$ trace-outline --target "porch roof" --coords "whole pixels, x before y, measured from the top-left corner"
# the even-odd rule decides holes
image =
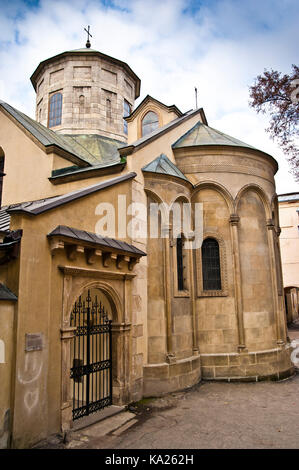
[[[110,251],[120,252],[139,257],[146,256],[146,253],[139,249],[133,245],[122,241],[107,237],[103,237],[94,233],[62,225],[59,225],[51,232],[47,235],[49,239],[56,236],[66,238],[73,241],[78,241],[86,243],[89,245],[96,245],[101,247]]]

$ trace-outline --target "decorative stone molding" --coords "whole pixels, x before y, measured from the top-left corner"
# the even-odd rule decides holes
[[[66,258],[72,261],[76,261],[78,255],[85,255],[87,265],[96,264],[105,268],[114,266],[118,269],[126,268],[130,271],[132,271],[135,265],[140,261],[140,257],[138,255],[120,254],[115,252],[105,251],[99,249],[81,245],[75,243],[73,244],[65,243],[62,239],[52,238],[50,241],[50,248],[53,257],[58,252],[65,252]]]
[[[130,257],[130,261],[128,266],[130,271],[132,271],[135,265],[140,262],[140,258],[136,258]]]
[[[74,337],[74,333],[76,329],[76,327],[64,327],[66,328],[61,328],[60,333],[61,331],[61,339],[64,340],[69,340],[73,338]]]
[[[240,217],[236,214],[231,214],[229,219],[229,223],[233,226],[238,226],[240,219]]]
[[[68,266],[61,266],[61,265],[57,267],[67,275],[76,276],[89,277],[97,279],[131,279],[137,275],[133,273],[115,272],[116,271],[100,270],[83,268]]]
[[[66,246],[66,250],[68,259],[72,261],[76,260],[78,255],[84,253],[84,247],[80,245],[68,245],[70,246]]]
[[[102,257],[102,251],[98,249],[89,249],[91,250],[86,249],[85,251],[87,263],[89,264],[93,264],[99,261]]]
[[[50,242],[50,247],[52,256],[53,256],[59,251],[63,251],[65,247],[64,245],[64,241],[57,239],[51,239]]]
[[[127,262],[129,266],[130,261],[130,257],[128,256],[123,255],[119,255],[117,258],[117,260],[116,265],[118,269],[122,269],[126,264]]]
[[[166,361],[168,364],[172,364],[176,362],[176,358],[175,353],[168,353],[166,356]]]

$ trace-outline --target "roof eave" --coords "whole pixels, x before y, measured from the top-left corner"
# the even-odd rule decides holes
[[[145,106],[148,102],[152,101],[158,103],[158,105],[164,106],[162,107],[168,110],[166,111],[171,111],[175,112],[178,116],[179,117],[183,116],[184,113],[183,113],[179,110],[175,104],[169,106],[152,97],[152,96],[148,94],[137,107],[130,115],[124,118],[127,122],[129,122],[133,121],[135,117],[143,106]]]
[[[101,57],[117,65],[124,67],[129,74],[134,79],[135,85],[135,100],[140,96],[140,89],[141,81],[139,78],[127,63],[100,52],[101,51],[84,52],[86,51],[65,51],[47,59],[39,63],[39,64],[31,76],[30,79],[35,91],[37,86],[37,78],[40,73],[45,66],[52,62],[54,62],[59,59],[70,55],[89,54],[88,56],[96,56]]]
[[[198,144],[200,145],[189,145],[177,147],[172,147],[174,153],[177,154],[181,151],[192,151],[200,149],[205,150],[210,148],[221,149],[225,148],[233,150],[246,151],[248,152],[261,154],[269,160],[271,161],[275,169],[274,175],[278,170],[278,162],[269,154],[253,147],[239,146],[235,145],[223,144],[206,144],[202,145]]]
[[[57,198],[46,203],[43,206],[30,209],[30,206],[24,207],[13,207],[6,210],[9,214],[22,214],[31,216],[35,216],[56,208],[79,199],[90,195],[102,190],[124,182],[129,180],[135,178],[137,174],[135,172],[131,172],[124,175],[100,183],[74,192],[68,193],[58,199]]]
[[[120,163],[108,166],[105,166],[98,168],[92,166],[87,168],[80,171],[76,171],[63,174],[55,176],[52,176],[48,178],[51,183],[55,185],[62,184],[71,181],[78,181],[78,180],[91,178],[95,176],[102,176],[122,172],[126,165],[126,162]]]
[[[192,183],[186,178],[182,178],[182,177],[161,172],[145,170],[142,170],[142,171],[145,175],[145,177],[149,176],[156,177],[165,177],[166,179],[173,180],[185,183],[191,187],[193,188],[194,187]]]

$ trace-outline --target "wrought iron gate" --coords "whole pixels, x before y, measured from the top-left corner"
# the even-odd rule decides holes
[[[73,348],[73,366],[71,369],[71,377],[73,381],[73,420],[86,416],[112,404],[112,354],[111,321],[108,316],[102,303],[98,301],[96,294],[92,299],[89,289],[85,301],[80,296],[74,307],[71,316],[71,326],[76,327]]]

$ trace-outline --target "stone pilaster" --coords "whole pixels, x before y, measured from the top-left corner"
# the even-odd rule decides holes
[[[170,261],[170,240],[169,236],[170,230],[170,224],[164,224],[161,228],[162,235],[164,244],[164,261],[163,259],[164,269],[165,303],[165,307],[167,327],[167,350],[166,361],[170,363],[175,362],[175,355],[173,350],[172,331],[172,325],[171,302],[171,284]]]
[[[233,256],[234,264],[235,296],[237,315],[239,345],[238,346],[239,352],[247,352],[245,341],[244,321],[243,316],[242,285],[241,275],[240,256],[239,245],[238,226],[240,218],[237,214],[231,214],[229,221],[231,226],[232,240]]]
[[[70,369],[71,359],[71,342],[75,335],[76,327],[66,327],[61,329],[61,334],[62,362],[62,373],[61,402],[61,428],[62,432],[68,431],[72,425],[72,398],[70,393],[71,387]]]
[[[277,344],[282,346],[284,343],[283,336],[284,338],[284,328],[285,320],[283,317],[283,313],[279,307],[277,278],[276,271],[279,268],[276,264],[275,251],[275,242],[274,238],[275,234],[275,227],[274,223],[272,219],[268,219],[266,223],[268,231],[268,241],[270,262],[271,276],[273,304],[276,324]]]

